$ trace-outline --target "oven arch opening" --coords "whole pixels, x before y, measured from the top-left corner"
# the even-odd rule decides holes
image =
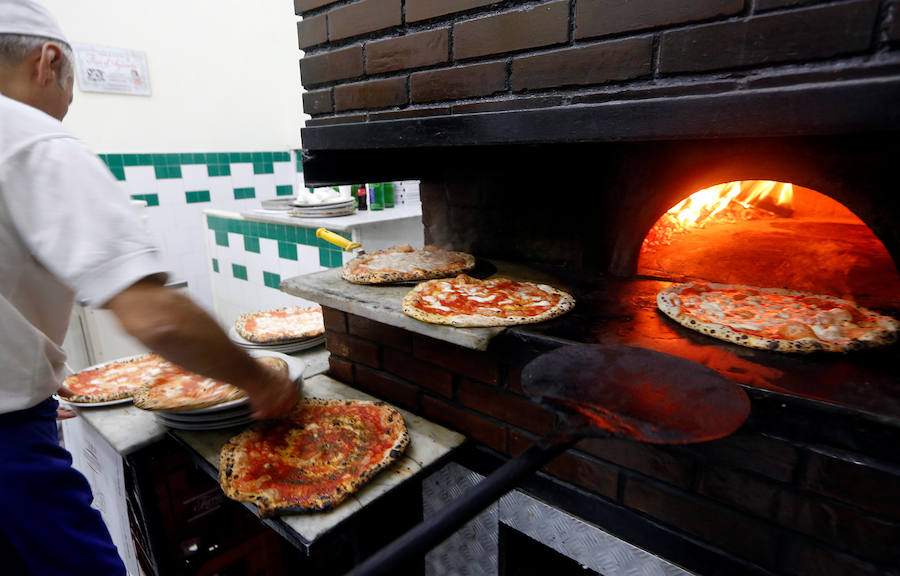
[[[878,308],[896,308],[900,300],[900,276],[888,250],[862,219],[841,203],[820,192],[787,182],[758,180],[743,180],[720,183],[694,192],[664,212],[644,236],[637,262],[637,275],[681,281],[700,280],[711,282],[785,288],[807,292],[833,295]]]

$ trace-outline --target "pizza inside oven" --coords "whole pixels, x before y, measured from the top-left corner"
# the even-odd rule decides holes
[[[685,327],[710,336],[747,347],[780,352],[809,353],[818,351],[827,352],[844,352],[881,346],[895,342],[900,331],[900,322],[890,317],[862,307],[848,300],[825,295],[811,294],[783,289],[695,282],[668,287],[657,295],[657,305],[662,312]]]

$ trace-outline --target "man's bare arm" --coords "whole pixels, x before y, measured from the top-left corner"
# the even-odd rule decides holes
[[[215,320],[186,296],[175,290],[167,288],[156,279],[146,279],[131,286],[111,299],[104,307],[112,311],[127,332],[153,351],[188,370],[238,386],[247,392],[256,418],[270,418],[283,414],[297,402],[299,394],[293,382],[256,362],[227,337]]]

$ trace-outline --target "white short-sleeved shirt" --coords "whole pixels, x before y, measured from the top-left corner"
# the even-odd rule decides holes
[[[67,131],[58,120],[34,108],[0,95],[0,414],[37,405],[58,389],[65,357],[62,347],[75,297],[84,305],[99,306],[141,278],[164,272],[161,257],[124,190],[120,188],[101,160],[80,140]]]

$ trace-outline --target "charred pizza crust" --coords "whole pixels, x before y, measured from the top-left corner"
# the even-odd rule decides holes
[[[399,245],[390,248],[360,255],[342,266],[341,277],[352,283],[363,284],[379,284],[408,281],[417,281],[452,276],[472,270],[475,266],[475,258],[470,254],[459,252],[443,250],[431,245],[426,245],[420,250],[413,249],[410,245]]]
[[[462,274],[455,278],[430,280],[417,285],[402,300],[402,311],[409,316],[424,322],[462,327],[485,327],[506,326],[540,322],[560,316],[573,308],[575,303],[574,298],[568,293],[548,285],[528,282],[518,282],[499,277],[481,280]],[[489,306],[481,306],[482,313],[476,303],[471,310],[455,310],[448,308],[439,312],[431,312],[425,308],[437,309],[428,299],[448,286],[453,287],[464,285],[485,288],[489,293],[492,287],[498,287],[510,283],[526,290],[538,290],[553,305],[538,314],[516,314],[514,308],[498,314],[487,314]],[[521,310],[526,306],[518,306]]]
[[[264,344],[272,344],[316,337],[324,333],[324,323],[320,306],[308,307],[293,306],[272,310],[241,314],[236,320],[234,326],[237,333],[247,341]],[[265,323],[276,317],[285,318],[285,326],[276,333],[270,334],[262,333],[254,328],[255,323]],[[296,319],[292,323],[291,318]]]
[[[881,346],[895,342],[900,331],[900,321],[859,306],[850,301],[826,295],[818,295],[783,289],[720,284],[687,283],[666,288],[657,295],[658,308],[673,320],[690,329],[715,338],[752,348],[772,351],[793,353],[832,352],[845,352]],[[726,318],[714,321],[704,314],[687,309],[684,303],[685,294],[699,288],[706,294],[724,291],[749,291],[764,295],[774,295],[788,297],[799,302],[805,298],[828,303],[832,308],[817,307],[816,312],[826,312],[837,309],[850,310],[857,314],[852,325],[844,324],[843,328],[853,331],[852,337],[830,338],[821,338],[801,320],[780,307],[776,309],[761,304],[759,312],[776,311],[784,315],[782,329],[786,335],[806,335],[802,337],[766,336],[743,331],[740,317]],[[706,305],[708,310],[715,307],[715,303]]]
[[[290,413],[280,419],[263,421],[230,439],[220,451],[219,468],[220,485],[228,498],[256,504],[261,518],[284,513],[303,513],[329,510],[357,491],[376,474],[402,456],[410,440],[402,415],[394,408],[382,402],[310,398],[300,401]]]
[[[137,408],[149,411],[177,411],[194,410],[214,406],[246,397],[246,391],[233,385],[189,372],[177,366],[171,364],[166,368],[161,370],[148,382],[134,392],[134,403]],[[287,376],[289,369],[287,363],[280,358],[264,356],[255,360]]]
[[[76,394],[64,398],[65,402],[89,404],[115,401],[130,397],[142,386],[152,378],[155,371],[159,369],[165,362],[162,358],[155,354],[150,353],[139,355],[129,358],[106,363],[102,365],[89,368],[68,376],[63,380],[63,385],[71,389]],[[121,388],[121,383],[117,385],[120,389],[93,393],[78,393],[79,383],[86,381],[99,385],[114,372],[121,372],[123,368],[131,368],[135,370],[127,370],[129,380],[125,388]],[[127,374],[123,373],[121,378],[125,378]]]

